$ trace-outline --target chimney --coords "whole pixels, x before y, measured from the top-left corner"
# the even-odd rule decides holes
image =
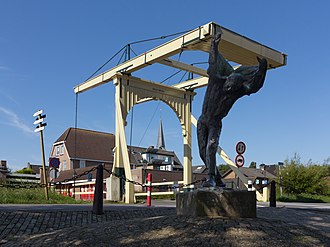
[[[262,171],[264,171],[266,166],[265,164],[260,164],[260,166],[259,166]]]
[[[0,168],[5,169],[7,169],[7,161],[5,160],[1,160],[1,163]]]

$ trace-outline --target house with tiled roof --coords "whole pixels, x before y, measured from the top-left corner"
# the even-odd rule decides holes
[[[239,169],[244,175],[249,180],[251,180],[253,185],[257,190],[260,189],[266,185],[268,185],[271,181],[276,179],[276,176],[272,173],[265,170],[261,165],[261,169],[254,168],[240,167]],[[234,172],[234,171],[230,169],[225,173],[224,173],[222,177],[223,181],[227,186],[227,187],[234,188],[245,189],[245,187],[243,183]]]
[[[57,157],[60,161],[59,172],[63,171],[88,167],[92,167],[101,164],[112,166],[114,158],[113,150],[115,146],[115,137],[113,134],[82,129],[68,128],[55,142],[51,148],[50,157]],[[161,148],[155,148],[151,146],[147,148],[132,146],[128,147],[129,153],[129,157],[132,169],[135,169],[140,167],[157,170],[182,171],[183,167],[175,152],[166,150]]]
[[[86,174],[74,180],[70,179],[87,171],[96,166],[101,164],[111,172],[114,159],[115,136],[113,134],[83,129],[68,128],[54,143],[51,148],[50,157],[55,157],[59,159],[60,163],[58,171],[53,169],[52,175],[50,179],[51,182],[59,182],[66,181],[65,184],[63,194],[73,194],[72,186],[76,187],[79,183],[80,188],[76,188],[75,194],[81,193],[81,189],[90,191],[92,194],[96,172],[91,172],[89,176]],[[175,152],[166,150],[162,128],[160,134],[162,137],[158,139],[157,148],[151,146],[147,148],[132,146],[128,146],[129,156],[132,171],[137,170],[149,170],[175,172],[183,172],[183,167]],[[139,183],[144,183],[145,176],[139,178]],[[174,177],[168,174],[163,179]],[[109,177],[109,174],[104,173],[104,178]]]
[[[83,129],[68,128],[54,143],[51,148],[50,157],[54,157],[59,158],[60,162],[59,170],[62,171],[95,166],[99,164],[103,164],[112,165],[113,161],[113,153],[112,151],[114,147],[115,139],[113,134]]]
[[[41,174],[42,169],[42,165],[33,164],[29,162],[28,161],[26,168],[31,169],[33,172],[33,174]],[[45,168],[48,169],[48,167]]]
[[[183,167],[180,161],[176,155],[174,151],[168,151],[161,148],[156,148],[153,146],[149,146],[148,148],[136,147],[133,146],[128,148],[131,150],[130,156],[130,160],[132,165],[132,169],[135,169],[141,167],[148,169],[160,170],[169,171],[183,171]]]

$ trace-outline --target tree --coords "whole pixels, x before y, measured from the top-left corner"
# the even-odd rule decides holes
[[[253,160],[250,164],[249,168],[256,168],[257,163],[254,161]]]
[[[283,169],[281,169],[282,181],[284,192],[289,193],[299,194],[303,193],[318,194],[322,194],[324,195],[329,193],[328,177],[330,177],[330,165],[321,165],[315,164],[311,161],[308,162],[308,165],[301,164],[299,155],[295,154],[293,158],[285,161]]]
[[[328,186],[327,182],[325,178],[330,176],[329,175],[329,166],[325,165],[317,165],[313,164],[309,166],[307,166],[305,172],[306,172],[306,176],[308,179],[308,187],[306,188],[306,192],[308,193],[327,194]]]
[[[229,165],[225,164],[221,164],[217,166],[219,167],[218,168],[221,175],[225,174],[229,169],[230,171],[230,169]]]
[[[24,168],[20,170],[18,170],[14,173],[25,174],[35,174],[35,172],[30,168]]]

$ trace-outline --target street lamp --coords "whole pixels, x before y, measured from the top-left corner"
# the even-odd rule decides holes
[[[34,122],[35,125],[37,125],[35,130],[33,131],[36,132],[40,132],[40,141],[42,157],[43,176],[44,185],[45,189],[45,194],[46,200],[49,200],[48,193],[47,179],[46,174],[45,157],[44,150],[43,131],[47,123],[43,123],[44,119],[46,117],[45,113],[43,116],[43,110],[39,110],[32,115],[35,117],[37,117],[35,121]]]

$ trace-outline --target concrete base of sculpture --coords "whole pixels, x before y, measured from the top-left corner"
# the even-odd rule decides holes
[[[240,218],[256,218],[256,194],[254,191],[232,190],[220,188],[202,188],[190,192],[178,193],[176,196],[176,209],[177,215],[189,216],[196,217],[204,216],[209,217],[216,217],[223,216],[221,217]]]

